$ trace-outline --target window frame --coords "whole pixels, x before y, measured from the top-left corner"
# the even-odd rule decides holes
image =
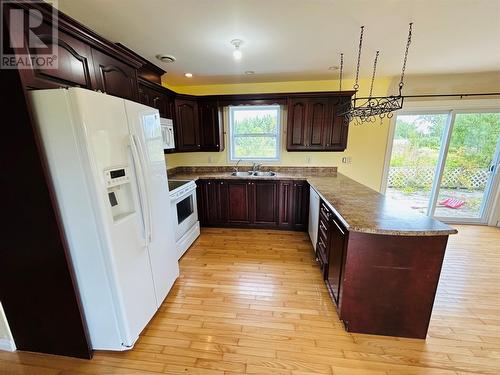
[[[281,156],[282,118],[282,106],[278,104],[272,104],[268,105],[240,105],[228,106],[228,120],[229,124],[228,145],[229,150],[228,155],[228,162],[237,162],[238,160],[245,161],[254,162],[277,163],[281,162]],[[273,108],[277,111],[277,122],[276,133],[261,133],[251,134],[253,133],[235,135],[233,127],[233,120],[234,112],[240,110],[255,110],[255,111],[268,109]],[[269,158],[263,157],[238,157],[234,155],[234,140],[238,137],[276,137],[276,157]]]
[[[469,113],[500,112],[500,99],[461,99],[459,100],[439,100],[411,101],[405,102],[405,108],[397,111],[390,121],[390,126],[388,131],[383,173],[380,188],[380,193],[385,195],[386,192],[394,139],[397,117],[401,115],[444,114],[448,114],[448,122],[444,133],[440,152],[448,153],[449,144],[451,139],[456,114]],[[500,213],[500,173],[495,172],[487,194],[491,194],[491,202],[483,214],[484,222],[480,219],[458,220],[448,217],[444,218],[434,216],[442,174],[445,167],[446,159],[446,155],[438,165],[436,171],[439,175],[439,182],[437,179],[433,182],[432,191],[433,200],[429,206],[427,216],[452,224],[454,223],[463,224],[485,224],[500,227],[500,220],[498,220]]]

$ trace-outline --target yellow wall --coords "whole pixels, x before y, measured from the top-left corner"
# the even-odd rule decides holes
[[[340,172],[374,189],[379,190],[381,182],[383,166],[386,148],[388,127],[388,120],[381,124],[377,123],[365,126],[350,126],[347,149],[343,152],[287,152],[285,141],[286,124],[284,119],[282,128],[283,132],[281,161],[279,165],[290,166],[337,166]],[[171,86],[164,82],[163,84],[179,93],[199,95],[281,92],[334,91],[338,90],[338,81],[291,81],[285,82],[253,83],[193,86]],[[179,166],[185,166],[210,165],[215,166],[228,164],[227,146],[225,151],[219,153],[213,152],[179,153],[166,156],[168,168]],[[379,79],[375,88],[376,94],[385,95],[391,79]],[[351,164],[342,164],[340,159],[344,156],[351,157]],[[364,81],[361,84],[361,94],[364,95],[363,88],[368,88],[368,83]],[[352,87],[352,81],[342,83],[345,89]]]
[[[385,120],[382,124],[378,123],[358,126],[350,125],[347,149],[343,152],[288,152],[283,148],[281,165],[312,166],[337,166],[340,172],[376,190],[380,190],[382,178],[389,126],[390,120]],[[407,76],[404,94],[431,94],[475,92],[500,92],[500,72],[485,72],[468,74],[411,76]],[[321,81],[299,81],[256,83],[226,84],[194,86],[168,86],[168,76],[165,74],[163,84],[177,92],[181,93],[199,95],[253,93],[280,92],[333,91],[338,90],[338,81],[331,80]],[[203,165],[228,165],[227,151],[217,153],[188,153],[167,155],[167,167]],[[398,77],[377,79],[374,94],[379,95],[393,94],[397,89]],[[370,83],[363,79],[360,83],[360,95],[365,96]],[[344,155],[352,158],[352,164],[342,164],[341,159]],[[347,90],[352,87],[353,81],[345,81],[342,87]],[[310,158],[310,164],[306,164],[306,158]],[[287,131],[285,126],[282,131]],[[212,158],[210,163],[208,157]]]

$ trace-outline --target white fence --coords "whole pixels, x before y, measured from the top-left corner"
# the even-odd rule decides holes
[[[435,167],[390,167],[388,181],[388,187],[403,188],[410,186],[416,188],[429,188],[432,184],[435,173]],[[450,189],[457,189],[480,190],[484,189],[488,180],[490,173],[488,169],[479,169],[455,168],[453,169],[445,169],[441,186]]]

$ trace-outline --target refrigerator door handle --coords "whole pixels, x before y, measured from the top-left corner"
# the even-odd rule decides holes
[[[144,210],[147,209],[146,206],[147,204],[145,200],[145,188],[143,184],[144,178],[143,173],[142,166],[140,162],[139,155],[136,143],[134,138],[131,134],[130,139],[130,145],[132,154],[132,158],[135,169],[137,172],[137,184],[138,190],[141,209],[141,216],[143,224],[144,244],[146,246],[148,245],[149,233],[148,227],[149,227]]]
[[[138,155],[139,164],[140,164],[142,182],[144,185],[144,190],[146,203],[145,207],[146,211],[148,225],[147,228],[147,236],[148,244],[152,242],[152,235],[153,237],[152,228],[152,223],[153,219],[152,216],[152,212],[150,192],[150,188],[148,184],[147,171],[146,163],[144,161],[145,152],[142,148],[140,143],[136,135],[132,135],[134,142]]]

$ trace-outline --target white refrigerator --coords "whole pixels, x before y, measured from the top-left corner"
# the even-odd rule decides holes
[[[157,110],[131,101],[80,88],[31,91],[31,97],[35,118],[42,141],[59,209],[87,325],[93,349],[112,350],[127,350],[133,346],[139,335],[161,305],[179,274],[174,231],[172,220],[159,114]]]

